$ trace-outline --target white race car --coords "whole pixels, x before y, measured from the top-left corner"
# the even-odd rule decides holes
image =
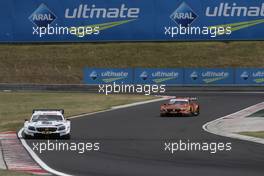
[[[65,119],[63,115],[64,114],[64,110],[60,109],[34,109],[30,120],[25,120],[24,125],[24,134],[25,138],[32,138],[40,136],[55,136],[61,138],[70,139],[71,123],[70,121]]]

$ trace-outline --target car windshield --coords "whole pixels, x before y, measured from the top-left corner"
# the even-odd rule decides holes
[[[62,116],[58,115],[34,115],[32,119],[33,122],[44,121],[59,121],[63,120]]]
[[[172,100],[168,103],[170,104],[174,104],[181,105],[188,104],[188,101],[178,100]]]

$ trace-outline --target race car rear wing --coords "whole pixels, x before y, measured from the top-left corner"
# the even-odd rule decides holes
[[[46,111],[56,111],[62,113],[60,114],[64,114],[64,109],[33,109],[32,114],[33,114],[37,111],[43,111],[41,112]]]

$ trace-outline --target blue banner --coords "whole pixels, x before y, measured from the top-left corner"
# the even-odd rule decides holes
[[[260,85],[264,85],[264,68],[253,68],[249,69],[245,68],[239,68],[237,69],[236,70],[236,76],[235,83],[238,84],[250,85],[255,84]]]
[[[166,85],[175,84],[183,84],[183,70],[181,69],[159,69],[141,68],[136,68],[134,72],[134,80],[135,84],[162,84]]]
[[[246,1],[236,0],[150,0],[142,0],[138,1],[124,0],[41,0],[0,0],[0,18],[1,22],[0,35],[0,42],[78,42],[115,41],[164,41],[185,40],[189,41],[204,40],[264,40],[264,4],[263,0]]]
[[[88,68],[84,68],[84,84],[113,84],[114,82],[117,84],[152,84],[175,85],[184,85],[188,86],[197,85],[256,85],[264,85],[264,68],[239,68],[235,69],[231,68],[185,68],[182,69],[178,68],[134,68],[129,69],[117,68],[90,68],[86,67]]]
[[[87,84],[111,84],[114,82],[118,84],[124,83],[125,84],[133,84],[133,70],[131,69],[126,69],[116,68],[112,69],[108,68],[85,68],[84,71],[84,83]]]
[[[234,84],[234,70],[232,69],[223,69],[218,68],[214,69],[185,69],[184,80],[184,84],[194,85],[199,84],[199,85],[208,84],[218,85],[219,84]]]

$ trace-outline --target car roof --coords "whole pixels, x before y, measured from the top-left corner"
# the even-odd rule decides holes
[[[188,102],[190,100],[186,98],[175,98],[170,100],[171,101],[184,101]]]
[[[35,115],[58,115],[62,116],[62,113],[59,111],[36,111],[32,114]]]

